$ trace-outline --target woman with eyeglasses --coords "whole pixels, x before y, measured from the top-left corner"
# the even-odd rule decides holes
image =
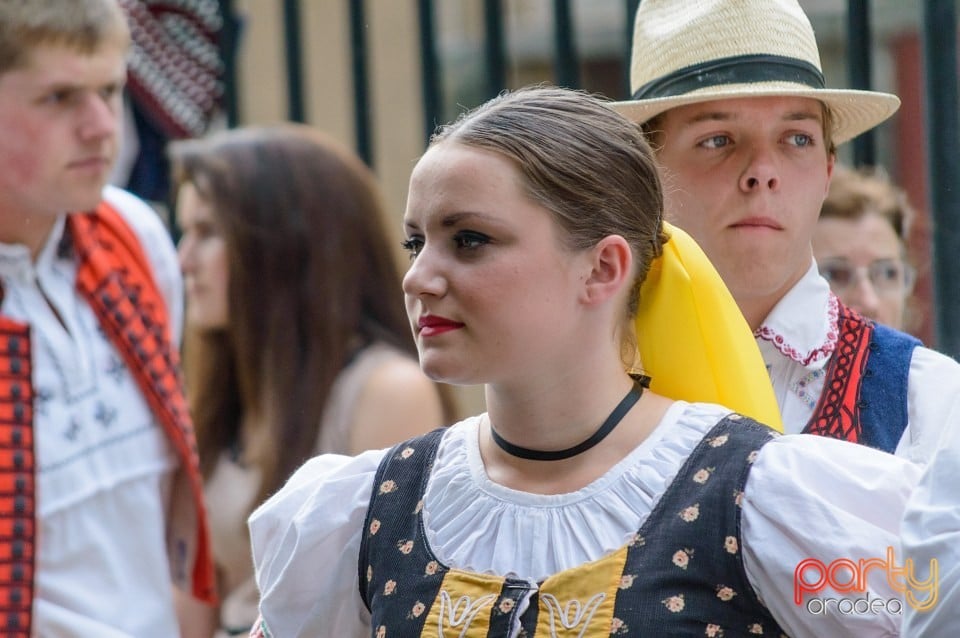
[[[835,167],[828,196],[824,202],[813,241],[814,255],[821,273],[842,302],[867,317],[894,328],[908,331],[916,325],[917,315],[905,306],[912,290],[915,272],[906,259],[906,243],[909,229],[914,213],[903,190],[891,183],[886,175],[876,170],[856,170],[839,165]]]

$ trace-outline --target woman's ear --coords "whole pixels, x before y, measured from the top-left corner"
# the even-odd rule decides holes
[[[590,271],[586,280],[584,289],[585,299],[588,303],[596,303],[604,301],[618,294],[633,281],[633,256],[630,246],[622,236],[616,235],[608,235],[598,242],[591,251]]]

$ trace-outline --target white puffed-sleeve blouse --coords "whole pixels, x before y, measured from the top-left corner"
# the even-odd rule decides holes
[[[531,494],[506,488],[488,479],[479,453],[478,434],[482,417],[472,417],[449,428],[443,436],[424,497],[424,520],[430,548],[442,563],[456,568],[535,581],[600,557],[621,547],[639,528],[701,438],[730,411],[718,405],[675,402],[653,433],[601,478],[575,492],[556,495]],[[888,546],[899,556],[898,526],[907,496],[918,479],[920,468],[902,459],[861,446],[810,435],[785,435],[765,444],[754,463],[744,494],[742,514],[743,557],[750,582],[785,631],[794,636],[870,637],[899,635],[899,614],[844,614],[834,608],[821,615],[794,603],[794,569],[805,558],[817,558],[827,564],[838,558],[886,558]],[[370,636],[369,614],[359,597],[357,567],[361,533],[375,473],[385,451],[371,451],[355,457],[324,455],[307,462],[278,493],[251,515],[250,526],[264,628],[274,637],[317,636]],[[869,598],[900,599],[879,570],[869,577]]]

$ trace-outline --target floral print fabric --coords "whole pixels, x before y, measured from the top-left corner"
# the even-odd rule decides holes
[[[440,636],[448,629],[461,636],[601,636],[662,635],[664,631],[680,636],[780,636],[782,632],[748,584],[740,551],[740,507],[746,478],[760,447],[775,435],[771,430],[739,415],[731,415],[717,424],[698,446],[640,529],[621,550],[581,567],[562,572],[539,583],[460,571],[441,564],[433,555],[423,533],[421,517],[423,493],[441,432],[433,433],[398,446],[386,456],[377,473],[360,553],[360,589],[372,616],[372,636]]]

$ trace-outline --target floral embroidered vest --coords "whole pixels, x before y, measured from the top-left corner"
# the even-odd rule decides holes
[[[778,625],[754,593],[746,575],[741,555],[740,523],[742,490],[757,451],[776,433],[744,416],[732,415],[717,424],[692,453],[640,529],[622,548],[594,561],[554,575],[539,583],[463,571],[441,564],[428,547],[421,518],[423,495],[443,429],[392,448],[378,469],[360,548],[359,569],[360,594],[371,613],[372,635],[379,638],[459,636],[467,638],[519,636],[574,636],[595,638],[613,636],[730,636],[781,635]]]
[[[182,390],[178,356],[169,339],[169,325],[164,301],[152,277],[150,266],[135,235],[117,212],[103,202],[95,212],[69,215],[67,229],[78,264],[76,287],[92,307],[106,335],[119,352],[180,459],[181,467],[173,487],[175,494],[190,494],[193,498],[174,508],[169,552],[174,582],[180,582],[202,601],[215,602],[214,571],[202,495],[202,485],[193,431]],[[27,638],[31,634],[34,560],[36,548],[32,364],[30,326],[0,315],[0,606],[5,614],[0,622],[2,635]]]
[[[869,320],[839,303],[838,329],[839,333],[837,348],[828,365],[821,397],[812,417],[803,432],[856,442],[893,453],[906,427],[908,419],[907,392],[909,368],[913,350],[921,343],[916,338]]]

